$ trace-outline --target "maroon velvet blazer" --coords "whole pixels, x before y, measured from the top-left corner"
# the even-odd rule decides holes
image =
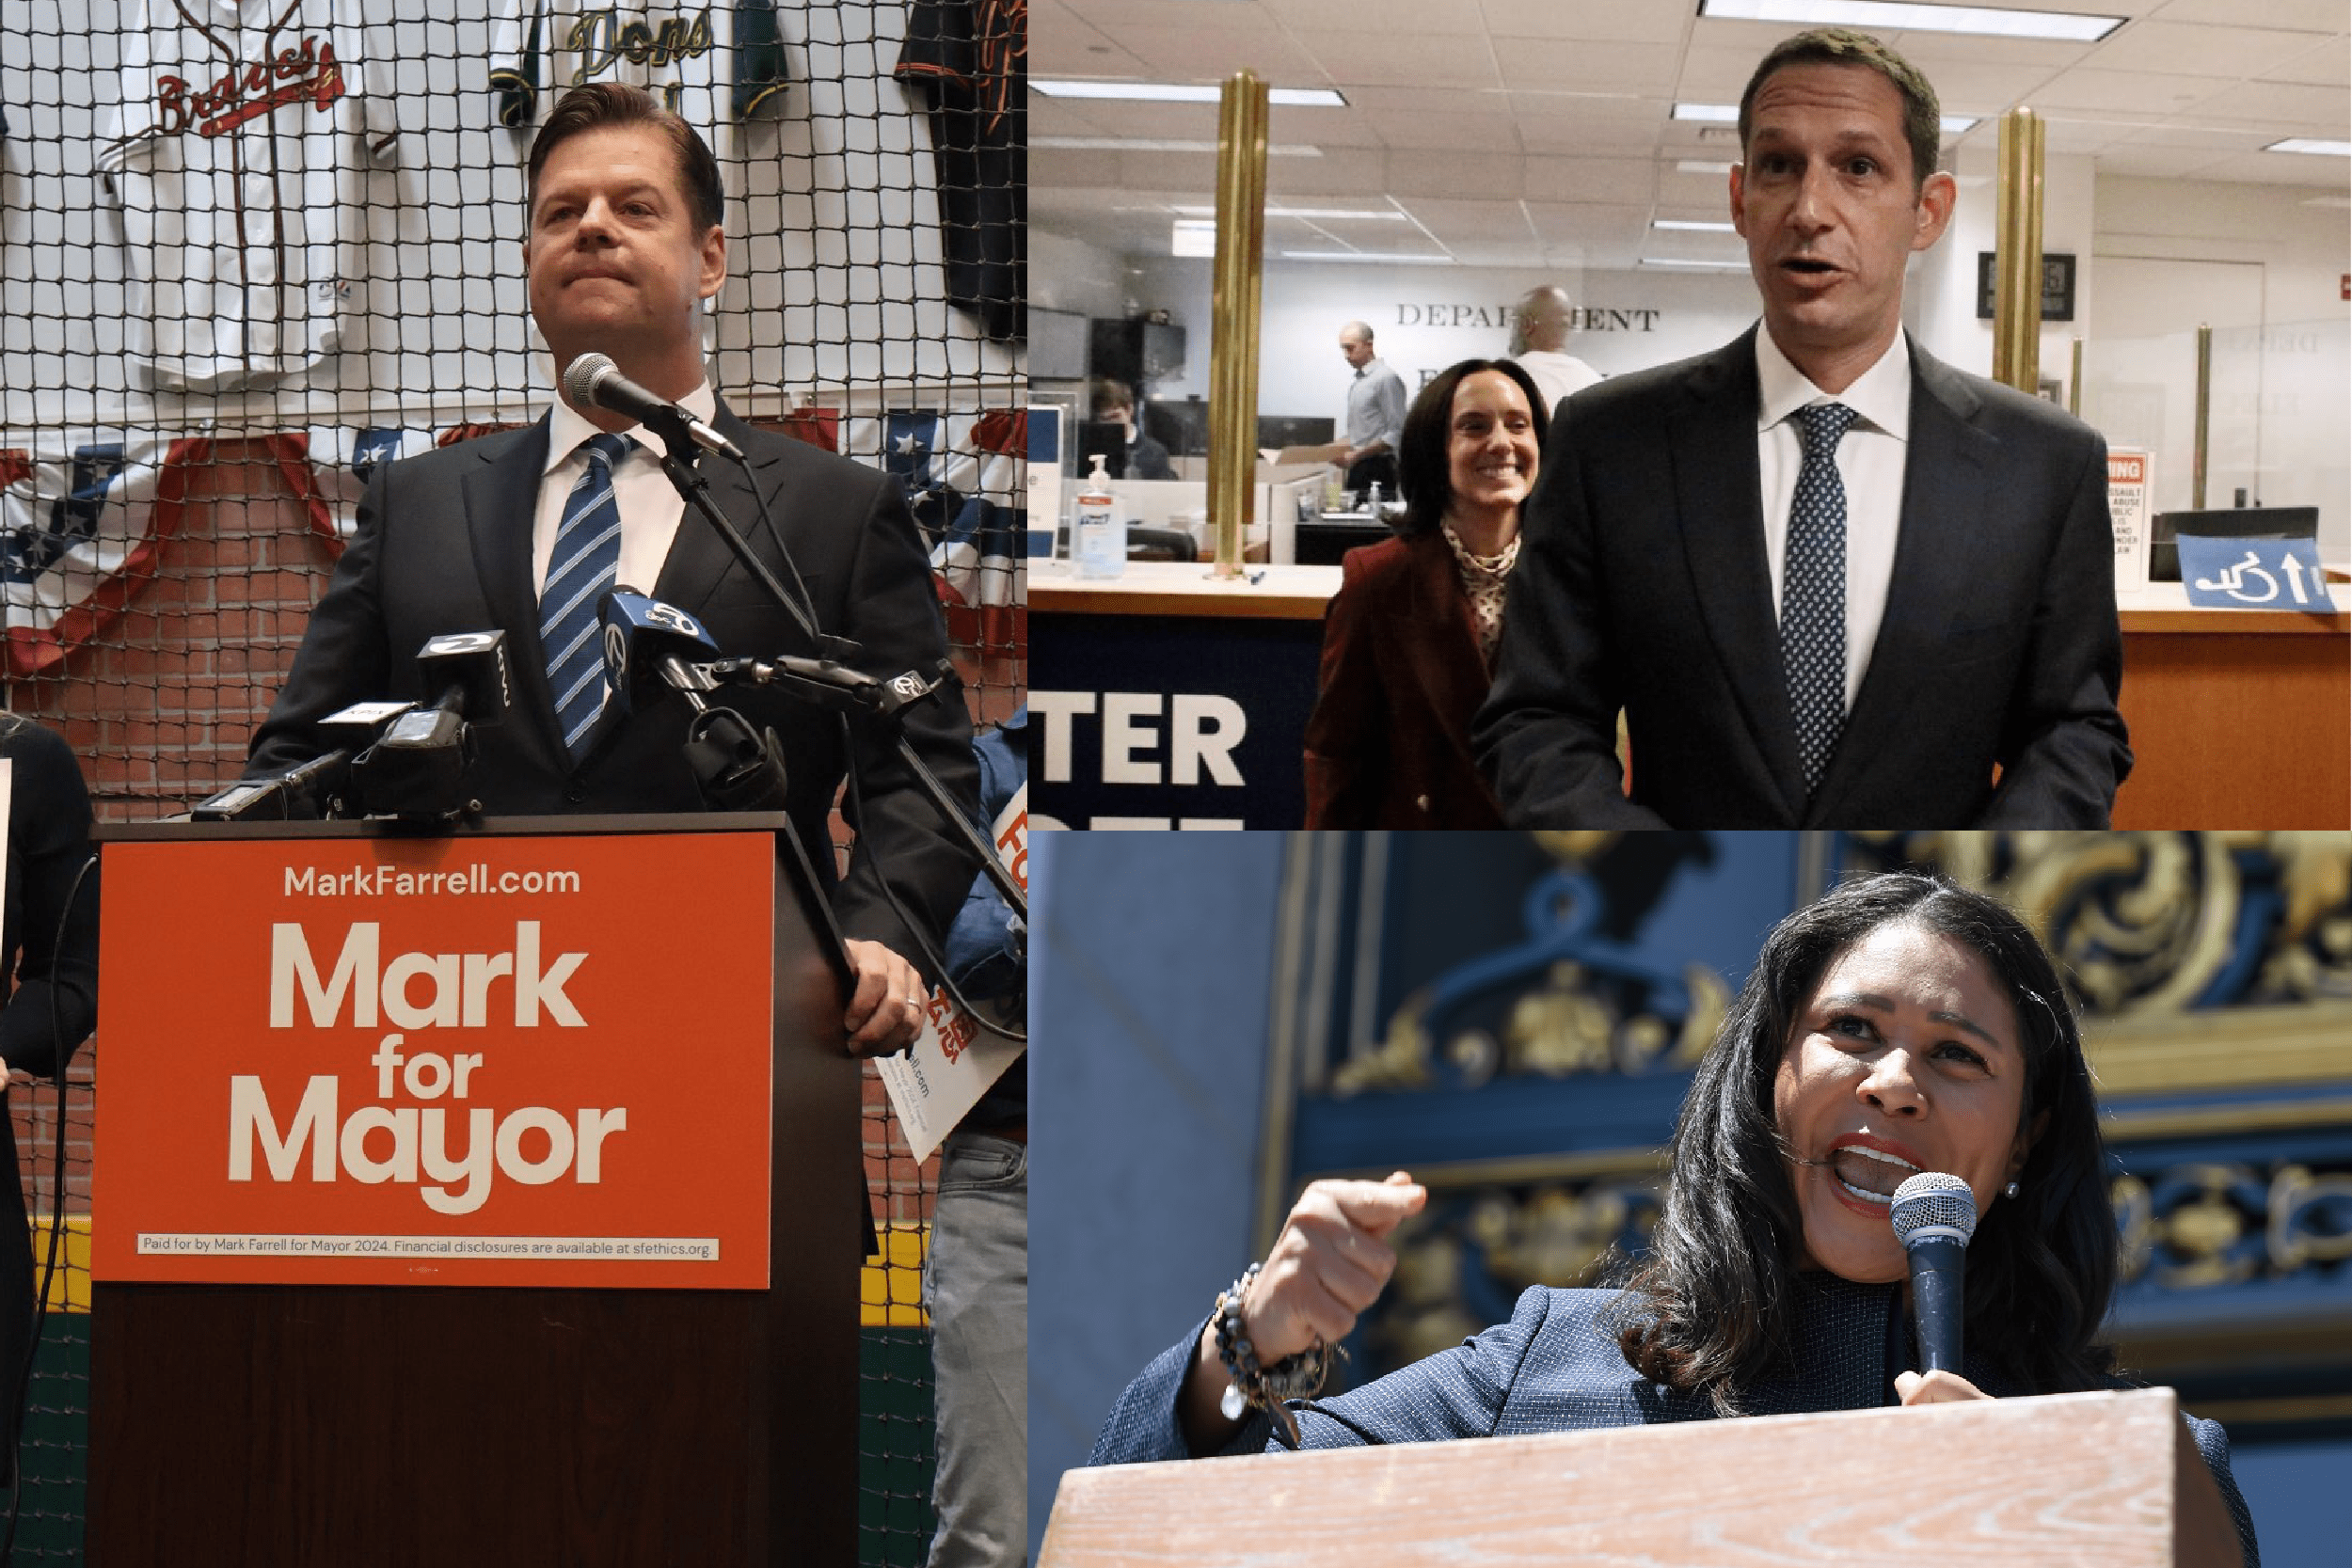
[[[1473,762],[1469,737],[1470,722],[1486,695],[1490,679],[1450,547],[1440,532],[1434,531],[1351,550],[1343,559],[1343,584],[1327,608],[1321,658],[1319,698],[1305,733],[1308,829],[1486,829],[1502,827],[1501,816]]]

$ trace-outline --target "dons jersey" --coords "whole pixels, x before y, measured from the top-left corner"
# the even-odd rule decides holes
[[[611,80],[645,87],[704,135],[723,169],[732,156],[730,127],[737,122],[783,113],[787,82],[773,0],[727,0],[600,4],[596,0],[504,0],[491,34],[490,78],[500,123],[517,129],[534,129],[564,89]]]
[[[365,275],[355,255],[365,243],[366,171],[394,157],[391,29],[365,20],[367,0],[131,0],[119,71],[120,97],[102,126],[97,164],[120,208],[128,258],[129,351],[163,389],[218,392],[306,369],[340,346],[340,314]]]

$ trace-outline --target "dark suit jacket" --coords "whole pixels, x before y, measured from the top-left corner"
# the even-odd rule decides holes
[[[1523,1291],[1509,1322],[1343,1394],[1293,1403],[1305,1449],[1326,1449],[1663,1424],[1716,1418],[1708,1399],[1652,1383],[1627,1363],[1615,1334],[1625,1297],[1613,1291],[1537,1287]],[[1744,1413],[1761,1416],[1880,1408],[1898,1403],[1891,1380],[1916,1364],[1910,1321],[1895,1288],[1804,1274],[1788,1308],[1793,1314],[1791,1360],[1740,1394]],[[1196,1323],[1191,1334],[1155,1358],[1122,1393],[1104,1423],[1089,1464],[1127,1464],[1195,1458],[1183,1434],[1176,1406],[1203,1325]],[[2185,1421],[2233,1522],[2247,1568],[2260,1568],[2251,1518],[2231,1471],[2229,1436],[2219,1423],[2191,1416]],[[1978,1353],[1963,1355],[1963,1374],[1980,1389],[2000,1399],[2035,1391]],[[1267,1414],[1254,1410],[1220,1453],[1230,1455],[1283,1452]]]
[[[1486,693],[1488,675],[1451,550],[1439,531],[1433,531],[1350,550],[1343,560],[1343,583],[1327,610],[1317,703],[1305,732],[1308,829],[1414,828],[1486,830],[1502,822],[1470,751],[1470,721]]]
[[[475,729],[481,753],[469,782],[488,815],[700,811],[702,802],[681,748],[689,709],[674,693],[624,718],[610,703],[576,768],[556,726],[531,575],[531,531],[548,437],[545,420],[524,430],[487,436],[378,467],[360,506],[356,535],[311,618],[286,684],[251,745],[248,777],[324,753],[315,721],[353,701],[422,698],[414,656],[433,635],[503,627],[515,683],[513,709],[501,725]],[[723,409],[714,423],[744,451],[827,632],[859,641],[863,669],[885,678],[945,657],[946,637],[924,549],[896,478],[772,433],[755,431]],[[847,935],[883,942],[927,973],[933,971],[885,898],[869,849],[879,856],[892,886],[935,943],[960,906],[978,863],[942,826],[892,750],[869,736],[856,742],[865,799],[861,850],[831,902]],[[696,616],[728,655],[805,654],[815,650],[690,507],[651,594]],[[821,881],[835,877],[826,819],[847,762],[838,721],[764,689],[727,694],[723,701],[779,735],[787,776],[787,810]],[[919,756],[968,804],[977,778],[963,703],[951,689],[910,709],[906,736]],[[757,528],[755,499],[732,461],[704,458],[715,502],[785,580],[775,545]]]
[[[2104,826],[2131,759],[2116,701],[2122,673],[2103,440],[2051,404],[1944,366],[1915,346],[1902,517],[1884,616],[1858,692],[1819,792],[1807,800],[1785,689],[1762,525],[1756,430],[1759,398],[1752,332],[1714,354],[1598,385],[1574,396],[1552,430],[1511,587],[1494,690],[1472,728],[1479,760],[1513,826],[1940,828]],[[1626,799],[1615,753],[1615,716],[1622,705],[1629,731],[1632,799]]]

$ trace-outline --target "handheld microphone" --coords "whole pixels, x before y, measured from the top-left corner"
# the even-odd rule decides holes
[[[612,699],[625,715],[673,688],[688,692],[690,702],[708,686],[690,674],[690,664],[715,659],[722,651],[697,620],[676,608],[628,588],[619,587],[607,593],[598,604],[604,664]]]
[[[418,664],[424,690],[440,689],[432,704],[402,712],[351,764],[351,787],[363,810],[377,814],[448,816],[463,808],[463,775],[473,759],[469,725],[491,725],[501,721],[512,700],[512,684],[504,652],[503,631],[448,634],[431,639],[419,650]]]
[[[662,434],[674,448],[685,441],[741,461],[743,453],[731,440],[680,405],[664,399],[623,374],[609,356],[592,353],[580,356],[568,364],[562,376],[563,394],[576,407],[595,407],[628,416]]]
[[[1893,1228],[1905,1248],[1912,1285],[1912,1306],[1922,1370],[1960,1371],[1963,1351],[1964,1253],[1979,1221],[1973,1192],[1962,1178],[1940,1172],[1921,1172],[1904,1180],[1894,1194],[1890,1213]]]

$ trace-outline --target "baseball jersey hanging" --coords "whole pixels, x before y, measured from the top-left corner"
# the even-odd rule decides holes
[[[783,114],[787,77],[773,0],[735,0],[726,4],[598,4],[596,0],[503,0],[491,34],[491,83],[500,124],[518,129],[535,128],[564,89],[602,80],[644,87],[705,136],[723,170],[732,157],[730,128],[736,122]]]
[[[947,301],[976,316],[987,338],[1013,341],[1025,337],[1025,0],[914,0],[895,77],[929,90],[936,187]]]
[[[341,313],[366,276],[357,258],[365,242],[365,172],[393,161],[396,132],[389,27],[364,20],[366,0],[132,0],[122,48],[119,100],[103,123],[97,164],[120,210],[128,261],[129,350],[161,389],[219,392],[307,369],[340,346]]]

